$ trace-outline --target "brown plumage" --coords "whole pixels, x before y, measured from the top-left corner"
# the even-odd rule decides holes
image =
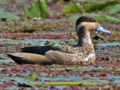
[[[78,18],[76,22],[76,31],[78,38],[78,43],[75,47],[69,46],[60,45],[56,45],[40,46],[26,47],[22,49],[22,52],[18,53],[14,53],[6,54],[10,57],[17,63],[20,64],[42,64],[46,65],[47,64],[79,64],[90,64],[94,63],[96,58],[95,53],[92,42],[90,36],[90,32],[96,30],[102,31],[106,33],[111,33],[110,31],[106,30],[100,26],[100,25],[96,19],[92,17],[88,16],[83,16],[79,18]]]

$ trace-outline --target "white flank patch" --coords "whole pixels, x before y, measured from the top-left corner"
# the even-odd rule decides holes
[[[95,56],[95,54],[94,53],[90,53],[87,58],[83,59],[83,61],[88,61],[90,57],[91,58]]]
[[[50,50],[46,52],[45,55],[49,54],[50,53],[55,51],[52,50]]]

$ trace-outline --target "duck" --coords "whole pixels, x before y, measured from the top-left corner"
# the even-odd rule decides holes
[[[70,65],[87,65],[94,64],[96,59],[96,56],[92,41],[90,35],[91,32],[94,31],[100,31],[106,33],[112,33],[112,32],[108,30],[103,28],[94,17],[88,16],[80,16],[76,21],[75,27],[76,33],[78,37],[78,41],[77,45],[73,46],[55,45],[36,46],[33,46],[21,48],[21,52],[13,53],[7,53],[7,57],[8,56],[12,59],[18,64],[32,64],[49,65],[53,64]]]

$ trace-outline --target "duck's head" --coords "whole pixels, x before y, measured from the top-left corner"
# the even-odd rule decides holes
[[[76,31],[78,36],[82,34],[86,34],[84,33],[90,34],[90,32],[96,30],[106,33],[111,33],[111,31],[109,31],[103,28],[94,17],[88,16],[83,16],[79,18],[78,18],[76,22]]]

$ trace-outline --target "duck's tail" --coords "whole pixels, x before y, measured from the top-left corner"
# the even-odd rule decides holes
[[[12,59],[17,63],[20,64],[44,64],[42,65],[47,64],[52,64],[52,61],[50,60],[45,56],[38,54],[29,53],[25,53],[21,52],[22,53],[7,53],[6,55],[10,57]]]

